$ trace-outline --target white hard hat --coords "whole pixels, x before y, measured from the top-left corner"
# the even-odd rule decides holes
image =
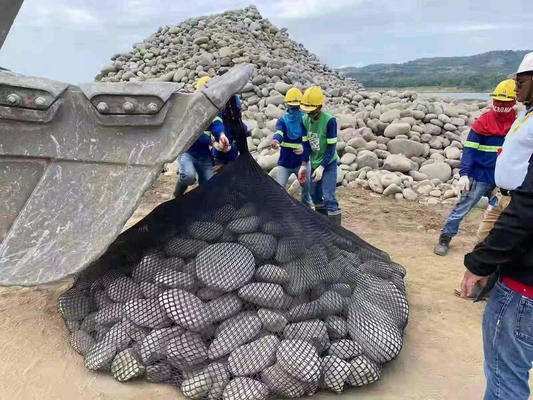
[[[531,53],[526,54],[523,59],[516,73],[514,74],[509,75],[508,79],[516,79],[517,75],[524,72],[533,72],[533,52],[529,52]]]

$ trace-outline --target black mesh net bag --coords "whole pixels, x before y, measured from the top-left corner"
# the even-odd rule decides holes
[[[285,190],[264,172],[245,149],[245,132],[237,140],[242,154],[206,185],[159,206],[143,220],[119,236],[102,257],[77,277],[73,286],[59,298],[59,309],[71,333],[71,345],[82,356],[87,369],[107,371],[120,382],[138,379],[175,385],[190,399],[258,400],[272,398],[297,398],[322,390],[340,393],[350,388],[371,384],[380,378],[382,366],[399,355],[408,318],[408,305],[403,279],[406,271],[385,254],[288,195]]]

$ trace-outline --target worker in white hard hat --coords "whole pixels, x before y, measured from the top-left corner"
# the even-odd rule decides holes
[[[508,133],[496,162],[495,183],[499,188],[507,190],[510,194],[511,200],[484,241],[478,244],[471,253],[466,255],[464,262],[467,269],[461,287],[462,297],[470,297],[475,285],[485,286],[484,292],[480,293],[479,297],[492,288],[491,294],[484,313],[482,325],[485,363],[484,367],[487,384],[484,400],[502,399],[527,400],[531,397],[528,379],[533,363],[533,246],[533,153],[533,53],[529,53],[524,58],[516,73],[510,76],[516,83],[516,100],[525,104],[526,108],[517,118]]]

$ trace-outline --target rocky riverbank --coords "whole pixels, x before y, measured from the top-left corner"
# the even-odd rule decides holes
[[[432,204],[456,198],[459,192],[455,186],[458,175],[464,140],[473,121],[490,107],[489,102],[465,103],[434,98],[424,99],[414,91],[369,92],[352,79],[348,79],[322,63],[301,44],[291,40],[285,28],[278,29],[253,6],[243,9],[226,12],[222,14],[189,19],[180,24],[163,27],[141,43],[134,43],[132,52],[113,55],[111,64],[103,68],[97,79],[110,82],[129,81],[171,81],[184,83],[184,91],[193,91],[195,81],[204,76],[215,76],[219,69],[249,62],[255,66],[254,76],[240,94],[243,101],[243,118],[253,134],[248,140],[249,147],[264,170],[275,176],[279,151],[270,148],[277,120],[285,113],[284,96],[288,89],[294,86],[303,90],[312,85],[320,85],[327,97],[326,109],[337,117],[339,129],[339,184],[346,186],[358,185],[385,196]],[[292,180],[291,194],[299,189],[298,182]]]

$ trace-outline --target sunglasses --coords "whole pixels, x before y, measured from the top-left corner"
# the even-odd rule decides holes
[[[522,86],[529,82],[531,82],[533,79],[533,77],[529,77],[529,79],[521,80],[523,81],[517,80],[516,81],[516,86],[518,89],[522,88]]]

